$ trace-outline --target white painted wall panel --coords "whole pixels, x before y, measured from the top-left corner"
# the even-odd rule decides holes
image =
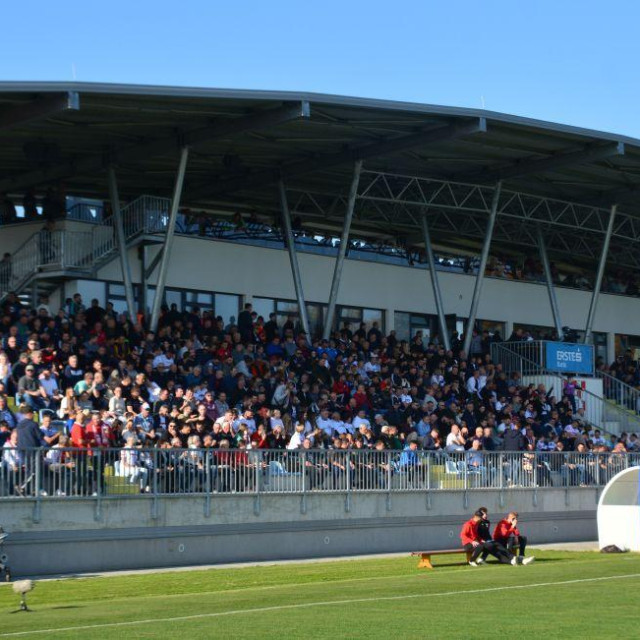
[[[286,251],[195,238],[176,237],[167,286],[290,299],[296,299]],[[435,304],[427,271],[419,268],[404,267],[346,259],[338,303],[391,310],[436,313]],[[477,316],[481,319],[554,326],[545,285],[488,278],[485,282]],[[600,299],[594,326],[594,331],[640,334],[640,299],[603,293]],[[299,252],[299,258],[306,300],[316,302],[327,302],[335,258]],[[475,277],[457,273],[439,272],[446,313],[454,313],[462,317],[468,316]],[[557,293],[563,324],[578,329],[584,328],[591,296],[590,292],[558,288]],[[114,261],[99,271],[100,279],[121,281],[119,261]],[[134,282],[141,281],[137,249],[132,249],[130,255]],[[148,251],[149,262],[159,249],[151,246]]]

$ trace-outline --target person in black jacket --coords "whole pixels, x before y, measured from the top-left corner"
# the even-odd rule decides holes
[[[244,341],[249,342],[253,342],[252,336],[253,332],[252,305],[249,303],[244,304],[244,310],[240,312],[237,323],[239,331]]]
[[[36,468],[39,452],[29,450],[36,449],[42,446],[43,442],[42,434],[38,425],[33,419],[33,409],[29,407],[24,412],[25,418],[19,422],[15,430],[17,435],[17,449],[21,451],[25,474],[25,482],[21,485],[16,485],[16,491],[22,495],[28,488],[31,483],[35,486]]]
[[[17,447],[19,449],[27,449],[38,448],[42,446],[42,435],[39,426],[33,419],[33,414],[34,412],[32,408],[29,408],[24,411],[25,418],[19,422],[16,428],[18,436]]]
[[[503,564],[522,564],[522,559],[518,556],[516,556],[512,553],[503,545],[493,539],[491,533],[490,522],[488,518],[488,511],[486,507],[480,507],[476,513],[481,517],[477,525],[478,535],[482,540],[484,549],[480,557],[475,561],[479,564],[484,563],[489,554],[493,555]]]
[[[526,446],[526,442],[516,418],[516,423],[511,423],[510,427],[506,430],[503,436],[503,444],[502,449],[506,452],[519,452],[525,450]],[[522,460],[520,456],[508,456],[507,454],[503,468],[507,486],[515,486],[519,483]]]

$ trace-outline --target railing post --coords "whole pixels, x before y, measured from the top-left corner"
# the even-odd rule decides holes
[[[211,497],[212,493],[211,488],[211,450],[207,448],[204,452],[205,474],[205,494],[204,517],[209,518],[211,514]]]
[[[253,456],[255,461],[254,482],[255,486],[254,491],[254,515],[259,516],[261,512],[260,497],[259,471],[260,463],[260,458],[258,457],[260,454],[260,450],[253,450],[249,452],[249,457],[253,453],[257,454]]]
[[[34,465],[35,495],[35,501],[33,513],[33,522],[37,524],[40,522],[41,516],[42,487],[41,468],[41,455],[42,449],[38,448],[30,452],[32,456],[32,465]]]
[[[538,455],[537,451],[533,451],[533,487],[534,491],[533,492],[532,503],[534,507],[537,507],[538,499],[537,493],[538,491]]]
[[[499,487],[500,491],[499,496],[499,504],[501,508],[504,507],[505,502],[504,491],[504,454],[502,451],[499,455]]]
[[[151,519],[158,519],[158,467],[158,452],[155,448],[152,451],[153,476],[152,483],[152,488],[153,496],[151,510]]]
[[[345,454],[346,482],[345,508],[345,512],[351,512],[351,471],[350,464],[351,460],[349,450]]]
[[[59,247],[60,255],[60,265],[63,270],[66,265],[66,256],[65,247],[66,243],[65,238],[67,232],[61,232],[60,239]]]
[[[303,450],[301,455],[302,459],[301,461],[302,467],[302,491],[300,509],[301,514],[306,514],[307,510],[307,504],[306,500],[307,494],[307,468],[306,463],[307,461],[306,452]]]
[[[432,506],[431,497],[431,456],[432,456],[431,452],[428,452],[426,458],[426,506],[427,510],[431,510]]]
[[[385,453],[387,453],[387,487],[386,510],[390,512],[392,508],[391,503],[391,490],[392,470],[391,466],[392,462],[391,457],[391,451],[389,450]]]
[[[102,454],[102,449],[97,449],[95,453],[96,467],[94,471],[96,479],[96,500],[94,518],[97,522],[101,519],[102,501],[102,485],[104,481],[104,472]]]
[[[469,504],[468,495],[468,453],[466,450],[463,454],[464,471],[463,478],[463,489],[464,487],[463,500],[464,508],[467,509]]]

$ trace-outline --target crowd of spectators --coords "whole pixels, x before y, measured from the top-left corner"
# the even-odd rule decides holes
[[[485,276],[530,282],[547,283],[542,262],[535,255],[529,255],[522,259],[515,260],[504,256],[493,255],[488,259]],[[636,297],[640,295],[640,280],[635,272],[618,268],[606,272],[601,288],[603,292],[626,295]],[[552,261],[550,267],[552,279],[555,285],[589,291],[593,290],[595,279],[595,274],[574,268],[560,267]]]
[[[465,454],[470,465],[484,469],[483,455],[489,452],[615,452],[640,451],[640,443],[635,434],[607,438],[588,423],[571,378],[562,390],[522,384],[518,376],[491,362],[488,336],[474,335],[472,356],[467,358],[456,336],[449,352],[437,344],[425,343],[419,332],[411,342],[397,340],[393,331],[385,336],[378,326],[341,327],[328,341],[303,334],[290,319],[280,326],[274,313],[265,321],[246,304],[233,325],[195,307],[183,312],[174,305],[164,309],[157,333],[149,331],[142,316],[134,323],[93,299],[87,308],[77,293],[63,309],[53,312],[45,303],[34,309],[23,306],[15,295],[9,295],[2,307],[0,318],[0,437],[5,473],[20,463],[20,449],[33,445],[32,439],[21,443],[20,424],[40,415],[41,445],[52,450],[46,455],[57,464],[67,459],[62,451],[67,447],[88,451],[121,447],[120,465],[141,481],[141,490],[149,490],[142,456],[134,451],[187,449],[193,453],[208,450],[228,454],[253,450],[306,450],[314,452],[368,450],[397,452],[401,464],[418,464],[420,450],[451,459]],[[11,410],[7,399],[16,397],[18,404]],[[584,474],[577,474],[575,483],[584,483]],[[517,483],[516,473],[508,481]]]

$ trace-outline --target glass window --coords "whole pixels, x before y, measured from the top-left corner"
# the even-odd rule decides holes
[[[374,322],[377,323],[378,329],[384,333],[384,320],[383,311],[379,309],[362,309],[362,320],[366,325],[367,330],[371,328]]]
[[[309,326],[310,331],[312,336],[321,336],[323,331],[324,305],[316,303],[306,303]]]
[[[272,298],[267,298],[253,297],[252,304],[253,308],[259,316],[262,316],[265,322],[269,320],[269,315],[274,312],[275,308],[275,302]]]
[[[114,311],[118,314],[124,314],[128,312],[126,300],[119,299],[117,298],[108,300],[113,304]]]
[[[404,340],[409,341],[411,337],[411,314],[403,312],[396,312],[394,314],[394,329],[396,333],[396,338],[399,340]]]
[[[298,313],[298,306],[297,302],[277,301],[276,306],[277,312],[286,315],[292,315],[297,317]]]
[[[505,335],[505,324],[504,322],[485,320],[479,320],[477,323],[481,332],[488,331],[490,336],[496,336],[497,333],[503,339],[510,337]]]
[[[340,306],[338,309],[338,316],[343,320],[352,320],[360,322],[362,318],[362,309],[353,307]]]
[[[182,301],[182,292],[177,290],[165,289],[165,302],[170,308],[172,304],[176,304],[178,309],[178,310],[182,311],[183,304]],[[150,306],[153,303],[149,302]]]
[[[240,296],[231,294],[214,294],[215,304],[214,311],[217,316],[222,316],[225,324],[229,323],[232,324],[236,322],[238,317],[240,300]]]
[[[514,331],[521,329],[526,332],[531,334],[534,340],[542,340],[551,339],[555,332],[555,327],[534,325],[518,323],[514,323]]]
[[[210,293],[189,291],[184,293],[184,302],[185,310],[196,306],[206,310],[212,309],[212,296]]]

